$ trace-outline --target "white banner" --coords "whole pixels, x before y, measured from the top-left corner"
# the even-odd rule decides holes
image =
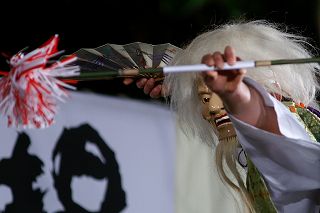
[[[54,125],[46,129],[18,130],[7,127],[5,118],[0,118],[0,212],[46,212],[50,213],[65,212],[79,213],[84,212],[163,213],[174,212],[174,179],[175,139],[176,129],[173,117],[165,106],[133,100],[117,98],[87,93],[74,92],[66,103],[61,105]]]

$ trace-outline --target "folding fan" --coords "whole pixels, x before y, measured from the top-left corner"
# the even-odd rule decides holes
[[[164,77],[162,72],[156,68],[166,67],[181,49],[169,43],[155,45],[139,42],[124,44],[126,45],[107,44],[94,48],[82,48],[74,53],[78,60],[72,64],[80,66],[80,75],[74,77],[78,80],[84,80],[105,79],[119,77],[134,77],[132,76],[140,77],[155,78],[155,80],[160,80]]]

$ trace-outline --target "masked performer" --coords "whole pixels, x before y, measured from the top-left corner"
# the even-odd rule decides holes
[[[230,186],[238,192],[249,212],[319,212],[320,200],[320,125],[315,96],[319,86],[317,82],[316,73],[319,68],[317,64],[273,66],[246,70],[212,71],[204,72],[200,75],[195,73],[175,74],[170,74],[165,78],[164,85],[154,87],[154,81],[143,79],[137,82],[138,86],[153,97],[160,96],[161,87],[167,88],[170,99],[171,105],[177,113],[179,122],[186,134],[190,136],[197,135],[206,143],[216,145],[216,160],[218,171],[225,183]],[[306,58],[312,56],[308,49],[313,48],[304,37],[284,32],[278,26],[262,21],[228,24],[197,36],[172,63],[180,65],[201,63],[222,68],[225,63],[232,65],[238,60],[242,59],[251,60],[268,60],[286,58]],[[241,168],[237,165],[238,157],[242,149],[246,153],[247,162],[240,164],[247,164],[246,184],[242,183]],[[228,122],[224,110],[232,121],[232,127]],[[232,175],[226,175],[226,170],[230,170]]]

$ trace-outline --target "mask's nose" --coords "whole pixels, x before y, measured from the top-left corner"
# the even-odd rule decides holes
[[[210,114],[212,115],[216,115],[220,113],[223,107],[221,100],[218,99],[214,97],[211,97],[208,105],[209,111]]]

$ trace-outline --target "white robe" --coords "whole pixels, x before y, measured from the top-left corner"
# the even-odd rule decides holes
[[[277,135],[257,128],[241,121],[229,114],[237,133],[238,139],[242,146],[261,174],[267,186],[273,201],[278,211],[282,213],[318,213],[320,206],[320,143],[312,141],[302,125],[292,113],[286,107],[264,90],[261,86],[251,79],[245,77],[245,82],[255,88],[263,97],[266,105],[274,108],[277,115],[277,119],[280,131],[282,135]]]

